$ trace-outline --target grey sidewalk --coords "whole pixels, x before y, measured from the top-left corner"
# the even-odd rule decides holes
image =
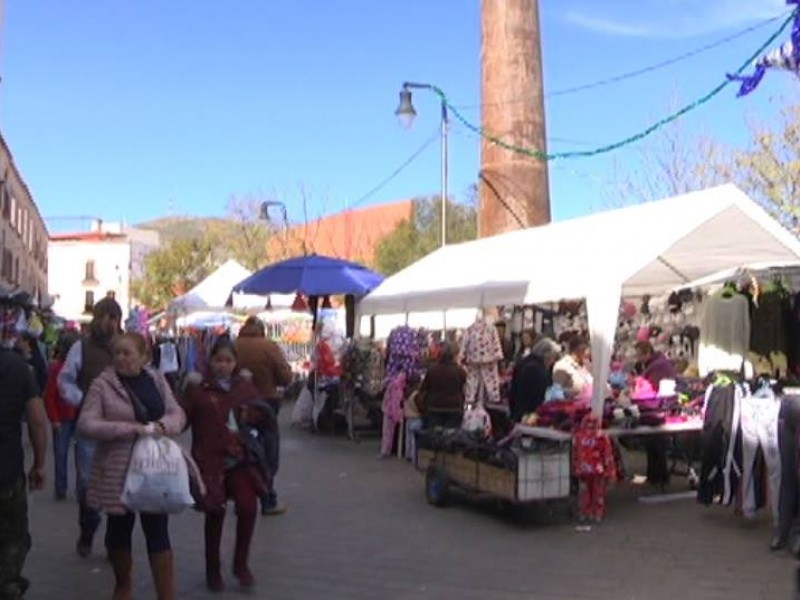
[[[752,523],[733,516],[732,509],[721,507],[702,508],[690,500],[644,506],[631,491],[619,490],[609,498],[609,519],[589,533],[579,533],[565,518],[534,514],[522,522],[509,520],[488,507],[464,501],[444,510],[426,505],[421,476],[399,460],[376,460],[377,442],[368,440],[358,446],[340,438],[323,437],[285,429],[279,491],[291,507],[284,516],[260,519],[253,550],[253,566],[260,583],[251,596],[279,600],[351,599],[566,600],[696,600],[789,600],[795,562],[785,555],[769,553],[770,528],[763,518]],[[56,503],[48,491],[31,497],[34,548],[26,571],[32,582],[31,599],[80,600],[110,598],[111,574],[101,555],[83,561],[75,555],[76,507],[73,501]],[[204,590],[202,515],[189,513],[173,518],[172,531],[177,558],[178,598],[208,598]],[[141,537],[137,527],[137,598],[153,598]],[[226,530],[226,548],[231,548],[233,514]],[[241,596],[230,576],[228,597]]]

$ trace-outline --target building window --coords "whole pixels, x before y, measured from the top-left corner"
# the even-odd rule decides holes
[[[90,260],[85,263],[85,282],[91,282],[96,281],[95,276],[95,261]]]
[[[116,292],[112,290],[109,290],[106,294],[106,298],[113,299],[117,298],[116,297]]]
[[[7,221],[10,217],[10,195],[6,184],[2,189],[2,215]]]
[[[85,309],[84,309],[86,313],[92,313],[95,302],[94,296],[94,292],[88,289],[85,293]]]

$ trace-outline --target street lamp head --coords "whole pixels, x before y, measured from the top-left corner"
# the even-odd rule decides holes
[[[417,114],[412,102],[412,95],[411,90],[406,87],[403,87],[399,94],[400,100],[398,107],[395,112],[395,114],[403,127],[407,129],[412,126]]]
[[[282,212],[282,216],[284,221],[288,221],[287,212],[286,207],[284,203],[279,201],[265,201],[260,204],[259,218],[267,222],[273,221],[268,210],[272,207],[276,207],[280,208]]]
[[[269,213],[269,208],[272,204],[269,202],[262,202],[260,206],[259,218],[264,221],[268,222],[272,221]]]

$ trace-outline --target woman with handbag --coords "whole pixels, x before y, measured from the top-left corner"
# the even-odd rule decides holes
[[[184,429],[186,418],[163,375],[146,367],[148,357],[144,337],[135,333],[124,333],[113,341],[113,365],[107,369],[92,383],[83,405],[78,422],[78,430],[81,435],[98,441],[87,497],[88,504],[107,513],[106,545],[115,576],[114,600],[129,600],[132,596],[132,565],[131,540],[135,517],[121,501],[128,467],[135,440],[140,436],[177,435]],[[174,600],[174,567],[168,528],[168,514],[144,513],[139,515],[146,542],[153,577],[158,600]]]
[[[250,546],[256,523],[259,499],[267,490],[263,450],[263,445],[257,436],[264,423],[264,413],[258,408],[260,396],[252,381],[239,369],[236,348],[230,340],[224,337],[218,340],[211,350],[208,375],[204,378],[191,374],[182,400],[192,432],[192,453],[206,486],[206,493],[200,505],[205,514],[206,581],[210,591],[221,592],[225,589],[221,571],[220,547],[228,499],[232,499],[235,505],[237,518],[233,573],[243,588],[250,588],[256,583],[248,564]]]

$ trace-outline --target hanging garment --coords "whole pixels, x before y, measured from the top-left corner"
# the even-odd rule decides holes
[[[387,380],[392,379],[400,373],[404,372],[409,375],[421,372],[420,358],[419,337],[417,332],[406,324],[395,328],[391,331],[387,340],[387,356],[385,374]]]
[[[483,319],[479,319],[471,325],[465,332],[462,341],[461,352],[467,367],[467,378],[465,386],[465,400],[468,405],[482,399],[478,397],[479,388],[483,386],[486,403],[500,403],[500,380],[498,370],[498,362],[503,359],[503,350],[497,330],[494,326]]]
[[[741,398],[744,394],[741,386],[737,384],[712,385],[706,393],[703,430],[701,434],[702,462],[698,492],[698,502],[705,505],[710,505],[716,500],[723,504],[730,504],[737,489],[742,470],[735,450],[739,430]]]
[[[400,373],[399,375],[390,380],[384,395],[382,404],[383,422],[381,444],[381,454],[388,457],[392,452],[396,432],[398,427],[403,421],[403,405],[404,393],[407,379],[405,373]]]
[[[792,534],[800,532],[800,527],[798,521],[798,513],[800,509],[800,485],[798,481],[798,431],[800,424],[800,395],[784,395],[780,401],[779,424],[779,444],[781,459],[781,475],[778,523],[776,529],[776,539],[779,545],[786,544]]]
[[[787,344],[788,363],[789,373],[793,375],[800,373],[800,291],[793,298],[787,299]]]
[[[461,351],[466,364],[485,364],[496,363],[503,359],[503,350],[497,330],[494,326],[483,319],[479,319],[467,328],[463,335]]]
[[[786,353],[788,349],[787,336],[787,312],[783,293],[778,291],[771,291],[758,296],[757,304],[753,305],[751,320],[750,350],[760,356],[769,357],[772,352]]]
[[[179,368],[179,363],[177,347],[173,342],[165,342],[159,345],[159,361],[158,368],[161,373],[165,374],[178,372]]]
[[[741,402],[740,421],[742,441],[743,474],[742,479],[743,511],[746,516],[752,516],[757,508],[756,493],[759,474],[755,467],[758,448],[762,450],[767,471],[770,503],[774,521],[778,523],[778,510],[781,480],[781,463],[778,442],[778,419],[780,404],[771,389],[764,389],[753,395],[744,397]]]
[[[500,381],[497,363],[489,364],[471,364],[467,366],[467,376],[464,391],[466,405],[469,405],[484,399],[478,396],[480,390],[482,389],[485,394],[485,401],[490,404],[495,404],[500,403]]]
[[[752,366],[748,367],[747,358],[750,344],[751,330],[748,299],[743,295],[736,293],[723,292],[710,296],[706,301],[701,326],[698,354],[698,367],[702,378],[715,371],[731,371],[738,372],[745,368],[747,377],[751,377]]]

